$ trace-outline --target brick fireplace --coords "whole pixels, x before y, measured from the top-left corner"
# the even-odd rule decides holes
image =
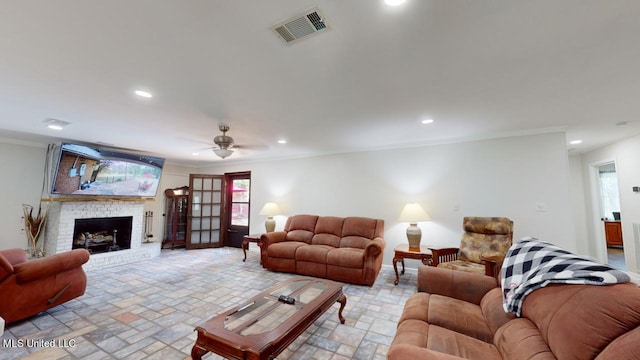
[[[55,201],[50,203],[48,207],[48,217],[45,234],[45,248],[48,255],[71,250],[74,246],[74,237],[79,235],[73,233],[78,219],[82,223],[91,223],[92,219],[127,218],[131,217],[130,234],[117,234],[117,237],[124,237],[130,239],[129,249],[119,249],[119,251],[108,251],[92,254],[88,263],[84,266],[86,270],[115,266],[151,258],[160,254],[160,243],[143,243],[144,211],[144,201],[122,201],[112,200],[110,201]],[[113,229],[104,229],[105,232],[113,233]]]

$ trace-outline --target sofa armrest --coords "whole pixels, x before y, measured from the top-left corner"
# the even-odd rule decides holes
[[[25,262],[28,260],[26,251],[23,249],[15,248],[13,249],[9,249],[0,251],[0,255],[6,258],[8,262],[12,265],[15,265],[20,263]]]
[[[393,344],[390,348],[386,359],[394,360],[417,359],[446,360],[462,360],[463,358],[452,355],[413,345],[405,344]]]
[[[492,257],[481,257],[481,261],[485,268],[485,274],[493,277],[497,280],[496,281],[500,282],[501,270],[504,259],[504,257],[498,256]]]
[[[2,281],[3,280],[14,272],[14,269],[11,263],[0,253],[0,281]]]
[[[4,279],[15,272],[13,265],[28,261],[27,260],[27,256],[25,250],[16,248],[14,249],[9,249],[0,251],[0,281],[4,280]]]
[[[370,241],[365,248],[365,257],[376,257],[383,253],[386,244],[384,240],[380,237],[377,237]]]
[[[14,266],[17,283],[22,284],[26,283],[62,272],[80,267],[89,260],[89,252],[83,248],[73,250],[57,254],[47,257],[31,260]]]
[[[286,240],[286,234],[288,234],[284,231],[276,231],[278,232],[273,232],[265,233],[261,235],[261,247],[265,248],[269,246],[268,245],[279,242],[282,242]]]
[[[454,298],[479,305],[481,300],[486,293],[492,289],[498,286],[496,279],[492,277],[476,273],[425,266],[418,267],[418,291],[433,294],[437,294]]]
[[[457,260],[457,255],[460,248],[428,248],[432,253],[432,259],[431,266],[437,267],[439,263],[452,261]]]

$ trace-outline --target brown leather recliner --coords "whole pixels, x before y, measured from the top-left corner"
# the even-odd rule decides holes
[[[78,249],[28,261],[25,251],[21,249],[0,250],[0,315],[8,324],[37,314],[48,309],[59,305],[84,294],[86,288],[87,278],[81,266],[89,260],[89,253],[84,249]]]

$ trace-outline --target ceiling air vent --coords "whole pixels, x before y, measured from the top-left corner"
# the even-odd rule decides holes
[[[308,11],[303,14],[297,16],[284,21],[273,27],[273,30],[288,44],[318,32],[329,28],[325,18],[320,13],[317,8]]]

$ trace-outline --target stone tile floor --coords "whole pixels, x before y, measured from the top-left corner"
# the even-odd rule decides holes
[[[196,338],[195,327],[223,310],[233,306],[269,287],[294,275],[264,270],[259,264],[258,251],[254,246],[248,254],[246,262],[242,262],[242,250],[233,248],[190,250],[163,250],[160,257],[127,265],[98,270],[87,271],[88,283],[85,295],[27,320],[9,325],[0,339],[0,359],[190,359],[190,352]],[[416,291],[416,272],[408,272],[401,276],[399,285],[393,286],[395,275],[391,267],[384,267],[373,287],[344,284],[343,292],[349,297],[344,313],[347,323],[340,325],[337,318],[339,304],[335,304],[283,352],[277,359],[384,359],[394,335],[397,322],[407,298]],[[204,359],[222,359],[214,354],[206,354]]]

